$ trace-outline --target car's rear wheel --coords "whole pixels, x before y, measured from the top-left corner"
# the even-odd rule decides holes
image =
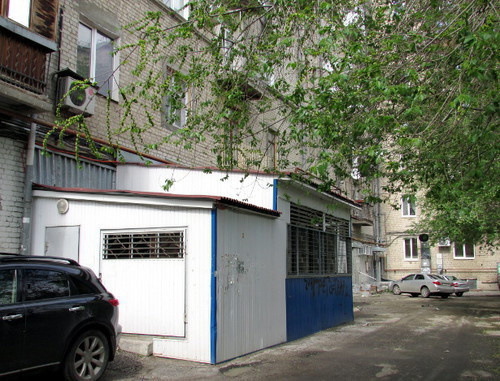
[[[463,292],[457,292],[454,294],[458,297],[461,297],[463,294]]]
[[[398,285],[394,285],[392,291],[394,295],[400,295],[401,293],[400,287]]]
[[[422,297],[427,298],[430,296],[430,290],[426,287],[424,287],[426,286],[422,287],[421,292]]]
[[[72,344],[64,363],[64,375],[66,380],[76,381],[89,380],[94,381],[100,378],[108,365],[110,352],[108,340],[103,333],[97,330],[89,330],[80,335]]]

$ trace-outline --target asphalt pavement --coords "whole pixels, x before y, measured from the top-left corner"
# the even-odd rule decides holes
[[[360,380],[500,380],[500,292],[484,292],[472,291],[461,297],[451,297],[445,300],[439,297],[415,298],[404,295],[397,296],[387,293],[368,295],[355,295],[354,300],[355,319],[353,323],[332,328],[298,340],[266,349],[217,365],[202,364],[179,360],[141,356],[119,350],[116,360],[111,364],[102,381],[129,380]]]

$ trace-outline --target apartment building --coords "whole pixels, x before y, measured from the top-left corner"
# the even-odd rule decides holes
[[[228,134],[223,140],[205,138],[191,150],[175,144],[155,144],[187,124],[190,106],[204,98],[190,89],[170,96],[187,107],[173,108],[167,96],[161,109],[141,114],[148,106],[147,102],[130,105],[136,109],[135,126],[145,127],[140,139],[120,124],[127,116],[120,90],[136,80],[133,70],[119,64],[125,60],[136,64],[142,58],[137,50],[112,54],[116,46],[126,46],[138,38],[122,29],[148,12],[160,12],[161,28],[169,31],[188,17],[183,1],[137,0],[36,0],[14,1],[0,0],[0,252],[69,256],[92,268],[123,303],[122,314],[124,332],[151,335],[153,352],[159,355],[215,363],[352,320],[351,209],[358,210],[360,205],[336,190],[317,192],[315,182],[269,171],[277,166],[277,135],[271,128],[260,131],[261,135],[247,144],[245,137]],[[244,107],[255,108],[251,122],[260,127],[264,118],[275,118],[272,112],[258,111],[254,103],[262,97],[271,78],[262,78],[238,84]],[[146,64],[161,71],[175,82],[183,68],[178,63],[152,60]],[[85,127],[76,123],[63,131],[55,125],[60,102],[62,118],[85,116]],[[97,85],[67,94],[77,80],[92,79]],[[208,42],[201,33],[189,40],[195,50]],[[231,128],[231,117],[220,122]],[[213,168],[221,164],[227,168],[223,172]],[[223,86],[234,86],[232,81],[222,81]],[[234,107],[228,115],[239,114]],[[110,145],[110,128],[114,136]],[[92,140],[85,139],[91,131]]]
[[[500,261],[500,253],[497,246],[473,245],[466,243],[459,243],[442,240],[434,245],[429,245],[425,232],[409,233],[412,228],[413,223],[417,221],[421,213],[418,197],[414,199],[395,194],[391,199],[393,204],[399,206],[397,210],[387,203],[382,205],[380,214],[385,250],[385,276],[389,279],[396,280],[410,273],[423,272],[428,272],[453,275],[462,279],[468,279],[471,289],[490,290],[498,290],[498,265]]]

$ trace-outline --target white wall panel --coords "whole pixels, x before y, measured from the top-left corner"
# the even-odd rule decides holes
[[[286,258],[286,221],[279,219],[275,219],[218,209],[217,226],[218,233],[217,282],[217,362],[229,359],[286,341],[286,301],[285,292]]]
[[[206,174],[203,170],[193,169],[177,168],[166,166],[158,166],[146,167],[134,165],[119,165],[117,171],[117,189],[126,189],[138,191],[157,192],[164,192],[163,186],[167,180],[173,180],[173,185],[165,192],[175,194],[204,195],[221,196],[235,199],[270,209],[273,209],[273,181],[276,176],[264,174],[249,174],[246,178],[244,173],[215,171]]]
[[[125,333],[184,337],[185,333],[184,324],[185,302],[185,268],[183,259],[114,259],[112,260],[102,260],[101,270],[104,282],[120,300],[120,323]]]
[[[339,218],[350,220],[350,213],[351,207],[344,202],[335,200],[332,196],[324,195],[312,189],[303,188],[295,183],[285,182],[280,182],[278,190],[280,200],[278,209],[282,212],[287,214],[289,220],[289,203],[292,202],[333,215]]]
[[[206,362],[210,362],[210,306],[211,294],[210,290],[211,272],[211,209],[195,209],[196,202],[192,202],[193,208],[177,208],[166,206],[119,204],[105,200],[112,200],[114,196],[92,195],[83,195],[88,199],[74,200],[74,194],[58,193],[54,198],[54,192],[43,192],[37,191],[34,198],[32,243],[34,252],[43,256],[44,250],[45,228],[49,226],[69,226],[80,225],[80,263],[93,269],[97,275],[102,269],[103,283],[120,301],[120,320],[127,325],[140,317],[133,312],[135,306],[128,306],[129,300],[134,300],[138,295],[131,297],[125,292],[134,292],[134,285],[146,283],[152,292],[144,296],[144,305],[163,304],[167,307],[181,301],[186,304],[186,315],[185,338],[173,338],[155,339],[153,349],[155,355]],[[185,297],[168,301],[169,296],[161,293],[158,289],[172,273],[146,263],[138,266],[134,269],[117,267],[125,276],[109,272],[105,265],[100,269],[101,243],[101,231],[106,230],[149,228],[160,228],[164,227],[186,227],[185,286]],[[66,214],[58,214],[56,205],[58,198],[68,198],[70,208]],[[150,316],[156,326],[168,322],[168,311],[160,310],[161,316]],[[99,202],[94,202],[92,198],[99,198]],[[173,293],[181,294],[180,288]],[[45,199],[43,195],[52,195]],[[154,313],[148,309],[146,313]],[[147,332],[140,333],[151,333],[152,328]],[[124,280],[130,283],[125,285]]]

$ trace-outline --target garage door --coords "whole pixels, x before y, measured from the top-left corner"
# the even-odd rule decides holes
[[[100,268],[103,283],[109,291],[113,293],[120,303],[120,323],[125,333],[185,337],[185,229],[173,230],[121,231],[102,231],[101,235],[103,244],[102,248]]]

